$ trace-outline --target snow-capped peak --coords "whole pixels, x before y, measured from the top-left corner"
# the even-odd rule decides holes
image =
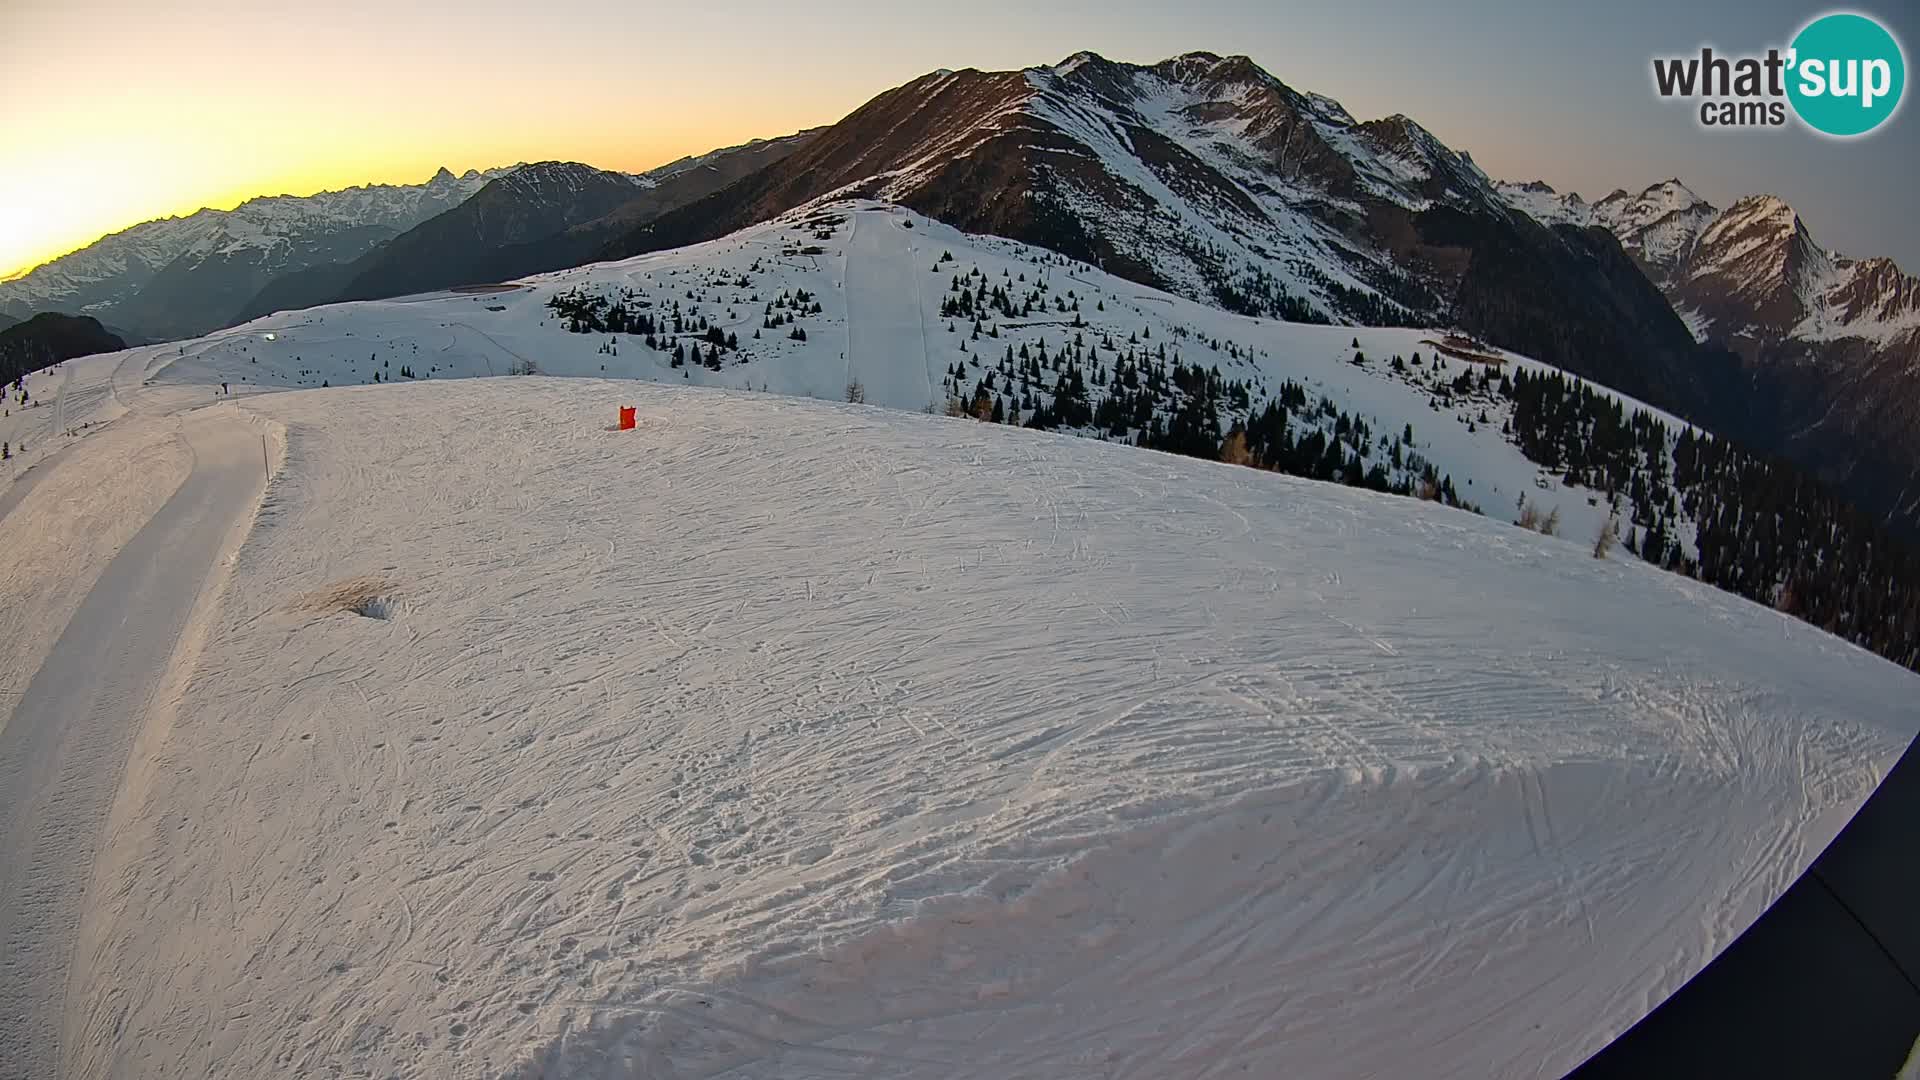
[[[1560,193],[1544,182],[1503,182],[1496,186],[1508,204],[1543,222],[1604,226],[1638,259],[1699,337],[1726,336],[1750,339],[1824,341],[1851,337],[1884,344],[1920,329],[1920,282],[1886,259],[1849,259],[1816,244],[1797,211],[1777,194],[1745,195],[1720,211],[1676,177],[1631,193],[1619,188],[1595,204],[1585,204],[1576,193]]]
[[[54,309],[99,316],[139,334],[160,337],[200,332],[222,324],[232,312],[198,312],[174,295],[136,300],[162,270],[217,259],[233,264],[233,271],[276,276],[316,264],[352,259],[384,240],[466,200],[489,181],[513,169],[470,170],[457,178],[443,167],[425,182],[413,185],[369,184],[299,196],[287,194],[253,197],[231,210],[202,209],[191,214],[139,223],[0,285],[0,309],[20,313]]]
[[[1102,61],[1101,57],[1090,51],[1083,50],[1075,53],[1058,64],[1054,65],[1049,69],[1055,74],[1063,77],[1071,74],[1087,64]],[[943,69],[943,73],[951,74],[950,70]]]
[[[1768,224],[1782,231],[1790,231],[1798,227],[1798,217],[1792,207],[1779,197],[1771,194],[1758,194],[1743,197],[1735,201],[1708,231],[1709,236],[1721,235],[1730,230]]]
[[[1701,211],[1712,212],[1713,206],[1675,178],[1648,187],[1637,195],[1630,196],[1617,192],[1594,206],[1601,223],[1617,230],[1643,228],[1656,223],[1668,215]]]
[[[1495,188],[1507,203],[1544,224],[1565,224],[1584,226],[1592,224],[1593,208],[1576,192],[1561,193],[1544,181],[1535,180],[1524,182],[1496,182]]]
[[[1631,200],[1636,204],[1645,207],[1668,212],[1685,209],[1707,203],[1676,177],[1647,187]],[[1614,201],[1616,197],[1625,197],[1625,192],[1617,192],[1606,201]]]
[[[1599,225],[1611,231],[1628,251],[1637,257],[1658,282],[1685,262],[1704,229],[1715,219],[1716,208],[1676,178],[1648,186],[1637,194],[1619,188],[1591,205],[1574,192],[1558,192],[1545,182],[1501,182],[1495,186],[1506,203],[1546,224]]]

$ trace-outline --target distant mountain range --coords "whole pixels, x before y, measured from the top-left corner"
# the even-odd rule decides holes
[[[1148,66],[1114,62],[1088,52],[1026,71],[937,71],[879,95],[835,125],[674,163],[638,176],[559,161],[295,199],[282,197],[135,227],[0,286],[0,311],[19,318],[50,307],[94,316],[136,338],[195,334],[274,311],[486,282],[709,240],[825,197],[862,196],[898,203],[963,229],[1036,244],[1153,287],[1245,314],[1345,324],[1454,327],[1636,396],[1702,425],[1804,463],[1873,512],[1912,531],[1920,514],[1920,286],[1886,259],[1853,260],[1819,248],[1788,205],[1760,195],[1719,210],[1675,180],[1590,203],[1539,184],[1499,183],[1406,115],[1360,122],[1333,99],[1290,87],[1246,58],[1194,52]]]
[[[18,320],[49,309],[91,315],[137,339],[162,340],[193,336],[278,310],[352,299],[379,298],[456,285],[495,281],[577,264],[633,225],[707,194],[784,155],[807,138],[803,133],[781,139],[759,140],[633,175],[567,162],[546,162],[454,175],[444,168],[424,185],[377,185],[303,197],[281,196],[252,199],[231,211],[210,210],[135,226],[0,285],[0,312]]]
[[[241,308],[232,321],[242,321],[276,311],[355,299],[375,299],[461,285],[496,282],[585,263],[612,238],[642,222],[708,194],[786,155],[805,141],[807,132],[780,139],[762,140],[680,160],[641,175],[607,172],[569,161],[518,166],[487,184],[467,201],[378,246],[355,260],[321,265],[276,279]]]
[[[1634,195],[1620,190],[1593,204],[1538,183],[1501,185],[1507,199],[1543,221],[1605,227],[1615,235],[1701,341],[1726,346],[1741,359],[1740,380],[1724,390],[1717,428],[1810,466],[1863,506],[1911,529],[1920,518],[1920,281],[1885,258],[1856,259],[1822,248],[1793,208],[1772,195],[1745,196],[1720,210],[1674,178]]]
[[[467,200],[387,240],[354,259],[323,263],[274,279],[229,316],[232,321],[243,321],[274,311],[353,299],[382,298],[453,285],[495,280],[549,267],[538,265],[522,268],[514,256],[516,248],[544,239],[583,220],[604,214],[634,198],[645,185],[639,177],[568,162],[544,162],[517,166],[495,177]]]
[[[304,197],[274,196],[252,199],[230,211],[204,209],[193,214],[138,224],[0,285],[0,310],[19,319],[49,309],[92,316],[141,338],[157,340],[196,335],[221,326],[273,278],[320,264],[356,258],[408,229],[463,202],[502,171],[453,173],[444,170],[422,185],[371,185]]]

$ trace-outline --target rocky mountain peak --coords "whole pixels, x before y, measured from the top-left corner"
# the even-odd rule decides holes
[[[1740,197],[1727,207],[1715,229],[1771,225],[1783,231],[1791,231],[1800,228],[1798,216],[1792,207],[1779,197],[1771,194],[1757,194]]]
[[[1543,221],[1601,225],[1613,233],[1701,337],[1726,339],[1758,355],[1795,340],[1804,344],[1855,339],[1879,348],[1920,337],[1920,281],[1886,258],[1852,259],[1821,247],[1796,209],[1778,194],[1746,194],[1720,211],[1676,177],[1632,193],[1620,189],[1584,210],[1575,193],[1561,194],[1538,182],[1500,184],[1501,195],[1513,206]]]
[[[1172,81],[1192,85],[1204,85],[1215,88],[1235,84],[1265,84],[1278,81],[1246,55],[1221,56],[1210,52],[1194,51],[1154,64],[1151,70]]]
[[[832,198],[867,197],[903,205],[955,227],[1033,243],[1116,274],[1247,315],[1379,325],[1458,325],[1504,345],[1598,374],[1602,362],[1635,370],[1606,372],[1606,381],[1634,393],[1691,375],[1670,354],[1691,347],[1684,326],[1619,251],[1593,250],[1590,236],[1563,236],[1515,217],[1477,166],[1404,113],[1362,124],[1331,98],[1291,88],[1246,57],[1195,51],[1143,66],[1080,51],[1057,64],[1014,72],[933,73],[881,94],[781,162],[702,201],[640,226],[601,253],[611,259],[696,243]]]

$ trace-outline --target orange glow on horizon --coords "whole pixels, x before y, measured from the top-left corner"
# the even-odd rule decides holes
[[[636,173],[689,154],[835,122],[879,93],[940,68],[1021,69],[1090,49],[1112,59],[1149,64],[1189,50],[1244,52],[1292,87],[1332,96],[1361,120],[1404,112],[1498,178],[1541,179],[1592,198],[1677,174],[1710,200],[1767,189],[1790,199],[1837,249],[1908,258],[1920,235],[1905,210],[1915,124],[1846,148],[1851,167],[1830,168],[1832,147],[1807,138],[1703,139],[1695,124],[1649,95],[1644,74],[1648,50],[1672,47],[1665,26],[1614,24],[1591,51],[1559,51],[1573,17],[1509,0],[1516,17],[1491,21],[1498,34],[1441,6],[1402,1],[1278,5],[1222,0],[1173,5],[1136,0],[981,0],[964,13],[885,0],[734,0],[723,4],[660,0],[411,0],[167,0],[0,0],[0,89],[8,136],[0,141],[0,274],[12,274],[147,219],[233,206],[257,194],[304,194],[373,182],[422,183],[443,165],[457,172],[554,158]],[[1507,93],[1504,82],[1459,75],[1522,59],[1512,78],[1543,86],[1589,87],[1577,96]],[[1458,55],[1461,64],[1433,66],[1434,55]]]
[[[374,182],[422,183],[443,166],[457,171],[557,158],[636,173],[686,155],[835,122],[885,90],[944,66],[1004,70],[1057,61],[1083,48],[1143,63],[1240,39],[1249,24],[1230,12],[1199,19],[1154,8],[1107,27],[1049,7],[1018,6],[934,34],[887,0],[821,0],[802,11],[772,0],[715,5],[557,0],[532,8],[505,0],[396,4],[383,0],[295,4],[282,0],[191,0],[159,5],[126,0],[0,0],[0,99],[8,103],[8,138],[0,141],[0,265],[13,274],[145,220],[237,204],[262,194],[304,194]],[[1283,71],[1340,51],[1295,38],[1271,62]],[[1331,94],[1373,86],[1373,77],[1346,86],[1308,71],[1300,84]],[[1356,94],[1344,102],[1363,116],[1385,112]],[[1372,90],[1397,108],[1409,95]],[[1471,147],[1484,162],[1495,147],[1476,140]]]
[[[252,173],[223,155],[206,155],[191,163],[176,157],[150,172],[125,174],[123,184],[94,172],[98,164],[42,157],[0,179],[0,281],[10,280],[125,229],[152,220],[188,216],[203,209],[230,210],[253,198],[280,195],[304,196],[358,186],[423,184],[442,166],[457,174],[538,160],[574,160],[600,168],[636,173],[724,146],[788,134],[799,127],[731,134],[704,141],[689,135],[675,141],[638,140],[623,146],[603,146],[599,155],[582,151],[579,145],[510,144],[497,150],[480,147],[450,149],[446,157],[424,148],[402,151],[383,161],[351,153],[285,168],[267,167]]]
[[[253,198],[281,195],[303,196],[367,185],[416,185],[424,183],[442,166],[459,175],[470,168],[484,170],[526,161],[554,159],[582,160],[582,155],[550,153],[514,156],[508,159],[408,161],[386,164],[322,164],[310,169],[280,171],[245,179],[215,178],[209,187],[181,192],[179,199],[152,189],[107,192],[88,186],[64,198],[59,188],[42,188],[29,196],[6,192],[0,184],[0,201],[30,210],[16,218],[0,208],[0,260],[0,280],[10,280],[122,230],[152,220],[188,216],[203,209],[230,210]],[[585,160],[594,167],[640,173],[689,154],[703,153],[717,146],[690,146],[623,155],[624,160]]]
[[[0,142],[0,276],[9,277],[143,221],[233,206],[259,195],[303,194],[373,183],[420,184],[443,166],[457,172],[556,158],[637,173],[687,155],[835,121],[880,89],[910,79],[913,60],[823,76],[815,59],[776,42],[744,37],[727,51],[732,74],[711,67],[704,29],[665,33],[683,11],[614,5],[589,12],[470,0],[455,8],[347,0],[321,6],[228,0],[192,0],[190,11],[118,0],[4,0],[0,14],[0,100],[7,101],[8,137]],[[736,77],[741,65],[753,66],[763,82]],[[689,47],[655,47],[684,35]]]

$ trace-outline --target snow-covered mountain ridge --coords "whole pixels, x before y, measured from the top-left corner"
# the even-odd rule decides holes
[[[1602,226],[1614,233],[1700,340],[1731,349],[1745,368],[1726,379],[1716,394],[1728,405],[1712,414],[1753,444],[1796,460],[1911,536],[1920,530],[1920,280],[1885,258],[1853,258],[1820,245],[1797,210],[1775,195],[1748,195],[1719,210],[1675,179],[1633,195],[1619,191],[1593,205],[1539,183],[1500,185],[1508,201],[1543,221]]]
[[[1059,64],[1019,71],[937,71],[878,95],[790,157],[713,196],[642,226],[601,254],[612,259],[709,240],[828,196],[859,196],[897,203],[964,230],[1033,243],[1147,286],[1244,314],[1355,325],[1451,326],[1639,395],[1686,399],[1676,388],[1692,378],[1682,356],[1694,347],[1685,327],[1626,257],[1582,233],[1557,234],[1508,206],[1479,167],[1403,114],[1362,123],[1331,98],[1293,88],[1245,57],[1196,52],[1152,64],[1130,64],[1082,52]]]
[[[1854,337],[1880,344],[1891,344],[1920,330],[1920,281],[1885,258],[1855,259],[1819,246],[1792,206],[1774,195],[1748,195],[1720,210],[1675,179],[1656,184],[1636,195],[1619,190],[1590,205],[1576,193],[1559,193],[1541,182],[1498,184],[1502,197],[1543,222],[1601,226],[1612,232],[1689,319],[1701,338],[1789,338],[1812,342]]]
[[[265,486],[187,631],[189,667],[153,674],[170,692],[137,740],[96,873],[117,888],[75,891],[73,967],[48,973],[36,947],[0,1003],[18,1011],[25,987],[57,987],[53,1072],[140,1059],[154,1077],[251,1076],[283,1069],[399,1075],[836,1077],[854,1069],[930,1079],[989,1073],[1525,1076],[1573,1067],[1696,972],[1804,869],[1915,733],[1912,674],[1787,616],[1621,555],[1596,560],[1591,533],[1611,510],[1585,445],[1631,459],[1621,514],[1655,513],[1677,558],[1720,559],[1681,528],[1699,490],[1657,495],[1658,477],[1722,468],[1674,418],[1451,331],[1299,325],[1230,314],[1007,239],[967,234],[885,203],[830,199],[708,244],[482,287],[279,314],[198,339],[88,357],[27,377],[33,403],[0,417],[4,442],[32,441],[33,469],[0,496],[24,572],[0,576],[11,679],[35,702],[74,673],[58,618],[146,513],[178,518],[242,480]],[[1232,427],[1246,452],[1323,461],[1342,487],[1098,441],[1173,445]],[[1438,477],[1486,517],[1364,489]],[[1520,497],[1560,517],[1562,539],[1507,525]],[[1539,435],[1576,460],[1548,470],[1518,444]],[[73,850],[49,819],[29,822],[39,852]],[[910,414],[953,404],[1009,423]],[[1046,416],[1059,432],[1014,430],[1013,415]]]
[[[896,408],[956,412],[1438,499],[1590,541],[1614,519],[1626,550],[1795,614],[1905,664],[1920,664],[1920,638],[1904,627],[1920,605],[1920,571],[1830,495],[1631,397],[1449,330],[1335,327],[1250,318],[1147,288],[1035,246],[959,231],[891,204],[827,199],[707,244],[462,291],[285,313],[172,348],[167,378],[253,387],[315,386],[529,372],[676,381],[839,400],[854,382],[867,401]],[[1756,535],[1754,500],[1765,497],[1774,526]],[[1865,581],[1875,601],[1854,603]]]
[[[903,410],[998,409],[1010,424],[1060,406],[1059,380],[1074,369],[1086,411],[1065,417],[1064,427],[1126,442],[1169,435],[1177,419],[1207,400],[1212,418],[1199,421],[1215,440],[1285,393],[1294,399],[1288,431],[1296,441],[1314,431],[1365,471],[1378,464],[1384,484],[1412,489],[1429,477],[1458,499],[1509,516],[1520,497],[1562,514],[1567,534],[1589,536],[1615,511],[1608,497],[1527,460],[1500,430],[1513,405],[1495,392],[1500,376],[1553,369],[1488,346],[1448,346],[1440,331],[1333,327],[1239,316],[1138,285],[1027,244],[965,233],[887,203],[828,200],[708,244],[529,278],[511,287],[287,312],[178,346],[167,378],[221,379],[249,387],[315,386],[535,371],[712,385],[839,400],[856,381],[867,401]],[[1686,424],[1623,397],[1625,409],[1657,416],[1678,436]],[[1133,401],[1125,417],[1107,415],[1107,399]],[[1687,522],[1673,517],[1661,531],[1684,537]],[[1212,397],[1194,381],[1211,371]],[[1491,363],[1461,359],[1478,349]]]
[[[514,171],[511,167],[454,174],[444,167],[422,185],[364,185],[305,196],[280,195],[252,198],[231,210],[204,209],[188,215],[155,220],[129,227],[0,285],[0,307],[22,315],[47,309],[110,316],[114,307],[132,299],[159,274],[182,260],[190,263],[252,252],[255,259],[277,270],[296,269],[319,258],[358,254],[376,243],[466,199],[491,179]]]

